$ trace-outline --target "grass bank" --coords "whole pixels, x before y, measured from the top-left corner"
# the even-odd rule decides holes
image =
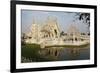
[[[36,44],[25,44],[21,46],[21,62],[23,63],[34,62],[38,62],[51,61],[52,59],[53,58],[43,56],[40,54],[39,53],[40,49],[41,51],[40,45]]]

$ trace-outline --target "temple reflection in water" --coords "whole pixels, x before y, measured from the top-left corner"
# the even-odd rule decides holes
[[[38,53],[45,58],[51,59],[52,62],[52,60],[55,61],[53,60],[58,61],[62,60],[60,61],[67,60],[80,60],[78,59],[83,60],[91,58],[90,57],[90,51],[89,46],[84,46],[86,47],[76,48],[73,47],[73,48],[68,47],[70,48],[64,47],[51,47],[43,49],[41,49]]]

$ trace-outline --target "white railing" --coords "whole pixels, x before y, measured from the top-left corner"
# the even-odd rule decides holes
[[[47,39],[43,41],[39,44],[43,47],[48,46],[60,45],[58,46],[67,45],[73,45],[76,46],[74,45],[78,46],[83,45],[89,43],[89,40],[79,41],[65,41],[58,39],[53,40]]]

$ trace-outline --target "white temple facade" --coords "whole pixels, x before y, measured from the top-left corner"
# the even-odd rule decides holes
[[[31,25],[30,32],[27,33],[27,36],[30,37],[26,39],[26,43],[38,43],[38,44],[42,42],[47,39],[50,40],[54,40],[60,37],[60,33],[59,26],[58,26],[56,18],[55,19],[53,18],[48,18],[46,22],[41,26],[38,24],[34,23]]]
[[[24,41],[27,43],[31,43],[40,44],[42,47],[56,45],[80,45],[85,44],[90,42],[90,40],[88,39],[90,39],[89,35],[81,35],[81,34],[77,28],[76,29],[75,25],[71,25],[67,31],[67,35],[61,35],[61,32],[59,28],[59,24],[57,23],[57,19],[55,18],[48,17],[46,21],[45,21],[43,25],[40,25],[33,22],[31,26],[30,30],[27,34],[28,38]]]

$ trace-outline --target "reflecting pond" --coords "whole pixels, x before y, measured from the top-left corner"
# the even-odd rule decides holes
[[[83,60],[90,59],[90,49],[88,44],[87,46],[81,47],[51,47],[42,49],[39,51],[38,52],[40,55],[47,59],[51,59],[51,61],[57,61],[70,60]]]
[[[90,59],[90,46],[89,45],[77,47],[71,47],[73,46],[67,47],[52,47],[44,48],[40,48],[39,45],[34,45],[32,44],[28,45],[30,44],[26,45],[23,45],[21,51],[21,61],[22,63],[33,62],[40,62],[55,61],[63,61],[67,60],[65,61],[70,60],[85,60]]]

